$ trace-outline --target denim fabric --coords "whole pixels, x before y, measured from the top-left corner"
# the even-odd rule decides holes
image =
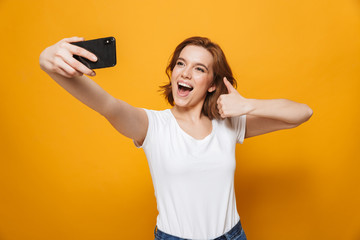
[[[240,220],[232,229],[223,235],[213,240],[247,240],[246,236],[240,222]],[[191,239],[178,238],[180,237],[173,236],[163,232],[155,227],[154,233],[155,237],[155,240],[189,240]]]

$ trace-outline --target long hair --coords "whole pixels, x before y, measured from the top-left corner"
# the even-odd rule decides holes
[[[220,95],[228,93],[227,89],[222,79],[225,77],[235,88],[237,84],[233,76],[231,69],[226,59],[225,55],[219,45],[213,42],[209,38],[195,36],[190,38],[186,39],[178,45],[172,55],[168,65],[166,69],[166,73],[169,79],[169,83],[160,87],[163,94],[172,107],[174,104],[174,100],[172,92],[171,81],[171,76],[177,60],[181,52],[186,46],[191,45],[203,47],[211,53],[213,57],[213,70],[214,74],[213,79],[213,83],[216,87],[215,91],[207,93],[202,109],[203,114],[211,119],[215,118],[217,119],[221,119],[220,115],[217,108],[217,100]]]

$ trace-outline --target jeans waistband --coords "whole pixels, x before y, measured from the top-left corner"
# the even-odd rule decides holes
[[[218,237],[213,240],[235,240],[237,239],[246,240],[245,234],[243,231],[240,220],[232,229],[219,237]],[[156,226],[154,230],[155,240],[189,240],[191,239],[186,239],[174,236],[161,231]],[[241,234],[243,234],[242,238],[241,235]]]

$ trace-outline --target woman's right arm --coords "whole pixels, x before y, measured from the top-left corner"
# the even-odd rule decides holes
[[[82,41],[82,38],[75,37],[64,39],[47,48],[41,53],[39,61],[41,69],[43,70],[62,87],[72,95],[86,105],[104,116],[119,132],[125,136],[135,140],[140,145],[145,138],[148,126],[148,119],[144,110],[139,108],[134,107],[121,100],[115,98],[108,93],[92,80],[83,74],[95,76],[95,72],[88,68],[73,57],[73,55],[78,55],[96,62],[96,56],[83,48],[70,44],[71,42]]]

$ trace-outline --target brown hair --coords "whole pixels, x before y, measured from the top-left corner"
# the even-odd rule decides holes
[[[217,106],[217,100],[220,95],[228,93],[227,89],[223,81],[223,78],[226,77],[231,84],[236,87],[236,81],[233,77],[231,69],[226,59],[225,55],[219,45],[213,42],[209,39],[204,37],[191,37],[186,39],[177,46],[172,56],[166,69],[166,73],[169,79],[169,83],[165,85],[160,87],[162,92],[169,103],[173,106],[174,104],[174,100],[172,92],[171,81],[171,75],[174,68],[177,60],[181,52],[186,46],[191,45],[200,46],[206,49],[212,54],[214,62],[213,63],[213,70],[214,74],[213,79],[213,83],[216,87],[215,91],[207,93],[202,110],[203,114],[211,119],[215,118],[220,119],[221,117],[218,111]]]

